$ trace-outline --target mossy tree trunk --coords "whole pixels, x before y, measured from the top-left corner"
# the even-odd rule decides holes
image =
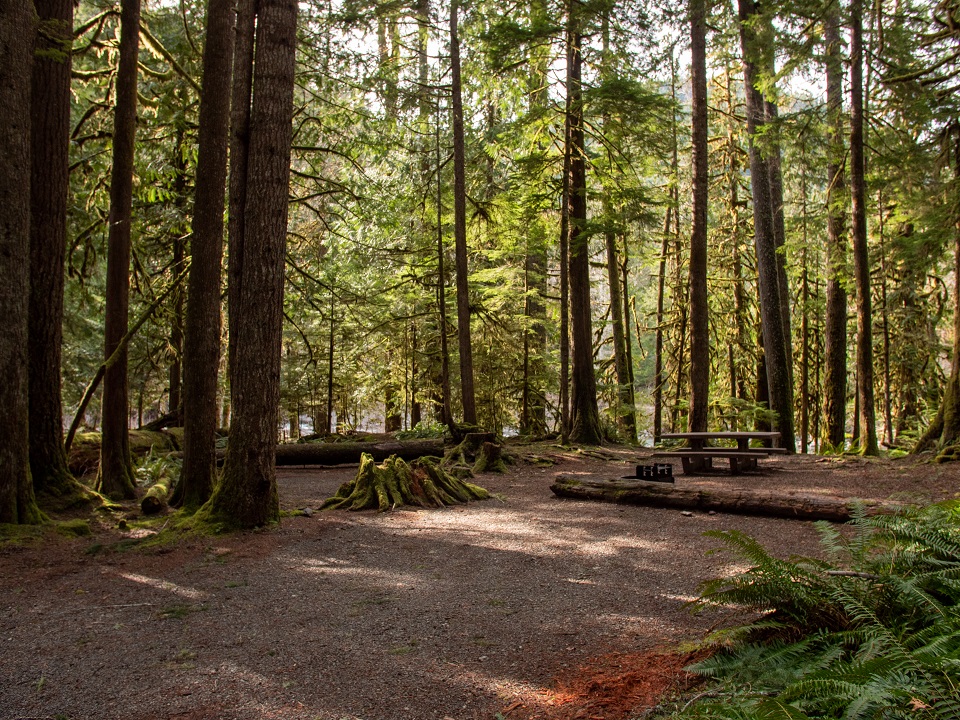
[[[60,502],[90,499],[91,495],[70,473],[64,448],[61,388],[61,361],[65,252],[67,244],[67,199],[69,180],[70,89],[73,36],[73,0],[35,0],[39,20],[31,82],[30,282],[28,355],[29,359],[29,428],[30,462],[35,492]]]
[[[29,463],[28,424],[28,376],[27,353],[29,280],[30,206],[29,186],[30,182],[30,75],[35,27],[33,5],[22,0],[0,0],[0,65],[3,69],[3,78],[0,84],[0,278],[0,373],[0,452],[0,523],[37,523],[41,518],[35,502]]]

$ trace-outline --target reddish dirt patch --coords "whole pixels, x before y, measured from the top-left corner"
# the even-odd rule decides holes
[[[685,666],[704,658],[704,653],[682,653],[662,651],[649,651],[642,653],[612,653],[598,657],[557,679],[556,686],[535,708],[519,702],[503,710],[502,714],[512,720],[624,720],[643,710],[654,707],[666,697],[688,689],[700,680],[684,670]]]

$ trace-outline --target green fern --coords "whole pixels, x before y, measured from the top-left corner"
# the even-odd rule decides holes
[[[673,717],[771,720],[908,718],[960,720],[960,524],[956,510],[935,507],[922,512],[873,518],[857,510],[848,533],[824,524],[817,526],[830,563],[803,558],[777,559],[750,537],[738,532],[710,532],[753,567],[734,577],[707,582],[698,604],[744,607],[765,613],[758,621],[726,636],[733,641],[723,651],[689,668],[716,683],[713,697],[692,703]]]

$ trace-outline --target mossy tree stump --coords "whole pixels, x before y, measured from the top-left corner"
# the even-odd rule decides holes
[[[489,492],[480,487],[463,481],[447,473],[434,461],[423,458],[409,464],[393,455],[378,466],[372,456],[364,452],[356,477],[339,488],[336,494],[324,502],[320,509],[347,509],[354,510],[375,509],[383,511],[402,506],[439,507],[490,498]]]
[[[459,476],[471,477],[475,474],[487,472],[505,472],[508,458],[504,455],[502,446],[494,433],[480,432],[471,432],[466,435],[460,444],[448,450],[444,459],[444,463],[451,471]]]

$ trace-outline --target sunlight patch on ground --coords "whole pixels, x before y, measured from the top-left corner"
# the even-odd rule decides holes
[[[201,600],[209,597],[209,593],[192,588],[175,584],[169,581],[129,572],[120,572],[119,576],[130,581],[173,593],[182,597],[193,600]]]
[[[319,575],[340,576],[355,576],[367,579],[376,579],[386,586],[397,588],[412,588],[420,585],[411,574],[374,569],[368,566],[357,567],[348,566],[341,561],[335,564],[326,559],[299,558],[294,567],[298,570]]]
[[[510,551],[521,549],[525,553],[542,557],[549,557],[561,554],[567,555],[572,551],[593,557],[600,556],[615,556],[625,551],[660,552],[667,548],[667,543],[641,538],[629,533],[615,534],[599,540],[587,530],[567,527],[560,534],[555,526],[539,522],[528,514],[501,509],[493,517],[488,513],[470,513],[462,512],[430,515],[430,524],[411,527],[406,521],[403,526],[394,527],[399,534],[412,538],[423,538],[424,534],[434,535],[439,538],[449,534],[455,534],[459,537],[469,536],[470,544],[487,549]]]

